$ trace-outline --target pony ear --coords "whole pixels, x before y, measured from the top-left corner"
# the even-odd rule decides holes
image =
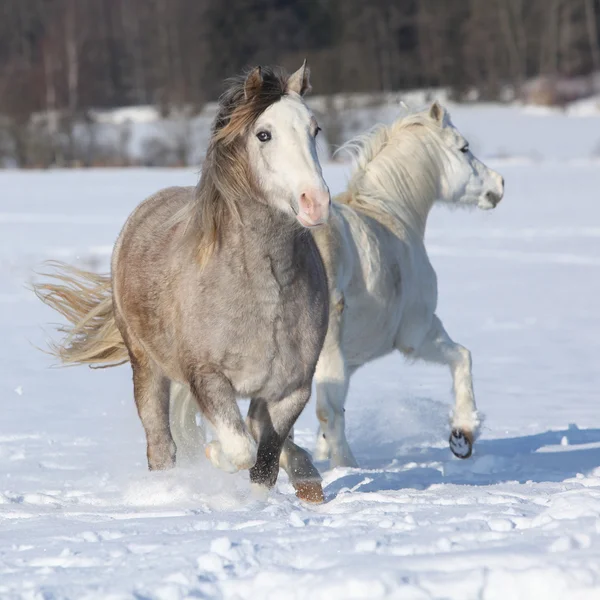
[[[262,86],[263,82],[263,78],[261,69],[260,65],[252,69],[246,78],[244,85],[244,90],[245,100],[248,101],[252,99],[260,90]]]
[[[440,124],[443,122],[445,110],[439,103],[436,99],[431,106],[429,112],[429,116],[435,121]]]
[[[290,91],[295,92],[302,96],[311,91],[312,88],[310,82],[310,70],[305,59],[301,67],[289,77],[286,86],[286,91]]]

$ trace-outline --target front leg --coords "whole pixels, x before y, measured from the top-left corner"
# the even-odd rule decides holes
[[[347,367],[341,344],[341,335],[343,319],[344,301],[343,296],[339,295],[339,300],[334,293],[332,297],[328,329],[324,345],[317,365],[314,379],[316,383],[317,405],[316,409],[319,426],[315,456],[316,460],[325,460],[329,458],[331,469],[339,466],[354,467],[358,466],[346,438],[345,429],[345,411],[344,406],[348,390],[350,374]]]
[[[276,484],[282,450],[284,444],[290,444],[299,451],[292,453],[299,459],[294,459],[288,452],[289,462],[284,458],[283,462],[289,473],[297,469],[297,476],[292,475],[290,479],[299,498],[313,502],[323,502],[323,494],[320,479],[307,454],[297,447],[288,437],[295,422],[310,398],[310,385],[295,391],[285,398],[275,401],[252,398],[246,422],[254,437],[258,442],[258,452],[256,464],[250,471],[251,483],[271,488]]]
[[[449,440],[451,450],[459,458],[467,458],[471,456],[473,444],[479,425],[479,420],[476,407],[473,388],[471,355],[468,349],[454,342],[447,334],[440,319],[434,315],[432,325],[423,343],[415,352],[416,357],[427,361],[448,365],[452,373],[455,404],[451,419],[452,430]]]
[[[317,469],[313,464],[309,453],[305,450],[293,442],[293,433],[285,441],[281,452],[279,465],[285,471],[299,498],[309,502],[318,503],[325,501],[322,488],[322,479]]]
[[[190,389],[196,400],[202,413],[214,428],[217,438],[206,447],[206,455],[216,467],[229,472],[248,469],[255,465],[257,458],[257,446],[254,438],[248,430],[241,415],[234,391],[228,379],[223,375],[217,372],[204,372],[200,371],[193,374],[189,385]]]
[[[330,467],[334,468],[340,466],[357,468],[357,462],[347,441],[345,430],[345,411],[344,406],[348,388],[348,377],[341,352],[320,357],[321,368],[318,367],[315,375],[317,399],[317,415],[319,422],[319,426],[315,456],[317,460],[330,459]]]
[[[139,416],[146,435],[148,466],[150,470],[160,470],[169,469],[175,466],[176,454],[176,449],[169,426],[169,381],[147,358],[139,359],[132,355],[131,363],[133,372],[134,392],[135,401]]]

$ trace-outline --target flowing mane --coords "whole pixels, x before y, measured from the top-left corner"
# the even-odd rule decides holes
[[[247,132],[266,109],[286,95],[288,76],[283,68],[257,67],[251,72],[229,79],[227,88],[219,100],[219,107],[212,126],[212,133],[194,200],[175,215],[171,225],[184,223],[185,227],[185,237],[197,248],[199,263],[204,263],[219,245],[223,229],[231,218],[239,218],[238,204],[246,198],[261,194],[250,172],[244,143]],[[253,86],[252,74],[257,73],[256,82]]]
[[[288,78],[283,70],[256,67],[246,77],[232,80],[220,101],[198,187],[166,187],[141,202],[130,214],[115,243],[108,277],[59,265],[49,281],[35,285],[39,298],[66,317],[65,338],[50,349],[64,362],[112,366],[129,361],[132,370],[134,399],[146,439],[146,458],[150,471],[172,469],[182,457],[195,462],[201,448],[214,467],[231,472],[249,470],[250,483],[267,491],[277,484],[282,446],[291,447],[290,430],[309,399],[318,360],[327,332],[329,311],[328,284],[323,262],[309,229],[327,222],[331,201],[316,151],[317,121],[302,97],[311,89],[306,61]],[[285,469],[298,497],[305,502],[324,502],[320,475],[307,452]],[[211,425],[214,437],[209,443],[198,434],[195,417],[198,410]],[[251,397],[247,421],[242,417],[237,400]]]
[[[442,156],[438,146],[439,125],[429,118],[426,111],[403,116],[390,126],[379,125],[366,134],[360,135],[347,143],[339,150],[350,153],[353,164],[353,172],[346,192],[336,198],[337,202],[347,205],[370,216],[395,231],[404,231],[408,228],[422,231],[429,211],[433,203],[437,199]]]

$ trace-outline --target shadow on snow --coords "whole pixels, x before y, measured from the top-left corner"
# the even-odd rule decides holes
[[[423,448],[410,450],[395,459],[360,460],[361,469],[340,469],[329,473],[330,477],[338,472],[340,476],[328,484],[325,490],[326,496],[330,499],[343,491],[377,492],[404,489],[425,489],[438,484],[470,485],[485,486],[509,482],[560,482],[591,471],[600,466],[600,429],[580,429],[575,425],[571,425],[566,429],[518,437],[477,441],[472,458],[463,461],[453,458],[448,448]],[[567,438],[568,445],[561,445],[563,438]]]

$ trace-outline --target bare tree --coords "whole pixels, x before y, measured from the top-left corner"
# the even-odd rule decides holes
[[[280,63],[291,69],[306,55],[313,69],[315,90],[321,93],[387,91],[427,85],[451,87],[459,99],[471,88],[484,97],[497,98],[509,85],[529,91],[535,78],[545,79],[546,92],[537,95],[541,101],[558,102],[586,90],[556,93],[556,84],[563,78],[582,77],[600,69],[600,0],[322,0],[311,2],[300,0],[3,0],[0,4],[0,120],[3,124],[3,147],[17,148],[18,162],[27,164],[41,160],[44,153],[38,150],[31,156],[32,140],[57,139],[50,161],[68,162],[81,150],[73,137],[75,129],[89,132],[94,123],[90,109],[152,102],[161,104],[166,115],[177,115],[175,163],[187,160],[192,119],[206,102],[220,95],[222,78],[252,64]],[[45,132],[33,131],[34,113],[46,111]],[[89,143],[85,152],[88,161],[92,151]]]
[[[594,71],[600,71],[600,53],[597,28],[597,17],[594,0],[583,0],[585,6],[587,31],[591,57]]]

